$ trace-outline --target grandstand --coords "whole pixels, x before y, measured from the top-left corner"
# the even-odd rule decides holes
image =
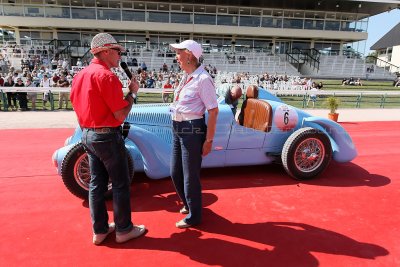
[[[137,63],[146,62],[148,68],[158,70],[165,62],[169,67],[174,66],[174,59],[169,50],[168,44],[191,38],[201,43],[205,52],[205,64],[214,66],[220,71],[227,72],[272,73],[310,77],[341,78],[345,75],[368,79],[391,79],[395,76],[387,71],[384,65],[377,63],[377,59],[362,59],[356,51],[366,49],[361,47],[367,36],[368,18],[373,15],[399,8],[399,2],[392,0],[383,1],[365,0],[339,0],[335,1],[317,0],[287,1],[276,0],[268,1],[248,0],[244,6],[243,1],[231,0],[170,1],[85,0],[3,0],[0,5],[0,43],[2,43],[2,56],[8,64],[18,68],[23,64],[21,59],[34,56],[40,58],[41,63],[50,64],[53,59],[68,59],[70,67],[90,59],[89,46],[91,38],[100,31],[110,32],[123,45],[129,50],[126,59],[134,68],[133,58]],[[372,63],[375,72],[366,72]],[[3,74],[7,67],[2,67]]]
[[[349,58],[345,56],[321,56],[320,66],[319,71],[317,76],[321,78],[340,78],[351,77],[360,78],[368,80],[370,79],[375,80],[392,80],[395,76],[394,74],[386,70],[384,67],[376,66],[376,64],[366,62],[366,59],[356,58]],[[368,71],[371,69],[374,71]]]
[[[261,52],[242,52],[234,54],[230,53],[212,52],[210,53],[205,53],[203,56],[205,64],[210,65],[217,68],[218,70],[226,72],[248,72],[252,74],[258,74],[267,72],[270,73],[275,73],[291,75],[300,75],[296,68],[279,55],[267,55]],[[166,53],[159,53],[159,51],[154,50],[152,51],[142,51],[139,53],[134,54],[129,52],[127,57],[131,66],[133,65],[131,61],[134,57],[138,62],[145,62],[149,69],[158,71],[165,62],[169,67],[174,66],[175,70],[176,70],[178,66],[174,60],[176,54],[172,52]]]

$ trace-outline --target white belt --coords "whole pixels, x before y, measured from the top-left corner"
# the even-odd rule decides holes
[[[195,114],[179,113],[172,113],[172,120],[179,122],[184,121],[186,121],[198,119],[204,118],[202,117],[204,116]]]

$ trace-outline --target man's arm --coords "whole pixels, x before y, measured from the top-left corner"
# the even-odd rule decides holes
[[[123,108],[113,113],[115,118],[122,124],[129,113],[131,109],[137,94],[139,88],[139,84],[135,76],[133,76],[131,81],[128,88],[129,88],[129,92],[124,98],[129,104]]]
[[[122,109],[119,110],[113,113],[115,118],[119,121],[122,123],[120,124],[122,124],[129,113],[131,109],[134,102],[134,98],[128,93],[125,97],[124,99],[127,101],[128,101],[129,104]]]
[[[206,139],[203,145],[202,156],[204,156],[208,155],[211,151],[213,140],[215,134],[216,128],[217,119],[219,110],[218,111],[218,107],[208,110],[208,115],[207,128]]]

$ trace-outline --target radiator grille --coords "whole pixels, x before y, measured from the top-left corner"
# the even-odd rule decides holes
[[[157,136],[162,139],[166,142],[170,144],[172,141],[172,122],[169,110],[169,104],[159,103],[161,104],[146,104],[136,105],[133,107],[126,120],[131,124],[144,129],[155,134]]]

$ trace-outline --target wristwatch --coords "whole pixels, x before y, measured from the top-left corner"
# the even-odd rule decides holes
[[[126,95],[133,97],[131,98],[136,99],[136,94],[132,92],[130,92]]]

